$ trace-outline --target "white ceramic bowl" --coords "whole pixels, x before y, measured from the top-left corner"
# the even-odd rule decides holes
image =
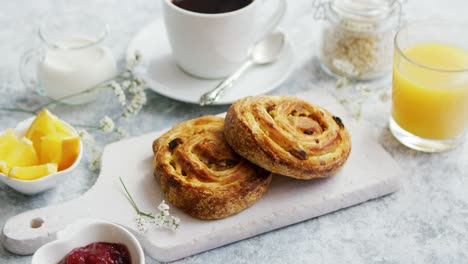
[[[145,264],[145,258],[143,249],[134,235],[124,228],[116,224],[100,220],[92,219],[82,219],[71,224],[61,231],[57,232],[57,240],[51,242],[39,248],[34,254],[32,258],[32,264],[46,264],[57,263],[75,248],[82,247],[95,242],[104,242],[124,244],[128,249],[131,257],[131,264]]]
[[[70,176],[72,171],[77,167],[82,157],[83,151],[83,145],[80,140],[80,151],[78,156],[76,160],[73,165],[66,169],[49,175],[35,180],[21,180],[8,177],[0,172],[0,180],[4,183],[9,186],[13,189],[24,194],[31,195],[43,192],[56,186],[66,180]],[[19,123],[15,129],[15,133],[19,139],[25,135],[27,130],[33,121],[35,117],[32,117]],[[64,123],[68,126],[73,129],[76,134],[76,130],[72,126],[65,122]]]

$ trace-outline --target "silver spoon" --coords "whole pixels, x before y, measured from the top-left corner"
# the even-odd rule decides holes
[[[249,51],[249,55],[247,60],[231,75],[227,78],[219,83],[215,88],[204,94],[200,98],[198,103],[202,106],[211,104],[219,99],[226,88],[232,87],[235,81],[248,69],[253,65],[265,65],[273,62],[278,59],[285,45],[285,35],[279,31],[268,35],[256,43],[252,47]]]

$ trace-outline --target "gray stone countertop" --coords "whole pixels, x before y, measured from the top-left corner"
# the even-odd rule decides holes
[[[275,94],[294,94],[311,89],[325,89],[339,99],[347,99],[345,107],[359,118],[370,122],[375,129],[376,139],[403,168],[400,191],[382,198],[225,246],[178,261],[178,263],[438,263],[468,263],[468,141],[452,151],[439,154],[425,154],[408,149],[397,142],[389,132],[387,122],[390,111],[390,103],[379,100],[381,91],[389,93],[391,88],[390,76],[378,82],[355,84],[343,89],[335,89],[335,80],[321,71],[316,55],[320,25],[313,17],[313,9],[310,0],[289,1],[290,7],[283,24],[295,43],[299,66],[280,87],[270,93]],[[18,62],[21,54],[37,40],[35,29],[41,19],[59,12],[96,12],[111,24],[111,47],[123,64],[124,53],[129,42],[142,26],[160,17],[160,2],[153,0],[92,1],[30,0],[7,1],[0,1],[0,107],[33,107],[45,101],[36,94],[23,87],[18,74]],[[71,179],[51,191],[36,196],[23,196],[0,182],[0,226],[2,227],[9,218],[21,212],[62,202],[78,197],[92,186],[99,175],[89,170],[86,156]],[[228,106],[201,107],[175,101],[148,90],[148,103],[139,115],[119,124],[134,136],[161,129],[193,117],[225,111]],[[465,21],[468,2],[464,0],[409,0],[405,6],[406,19],[410,21],[418,19],[443,18]],[[117,111],[119,106],[111,94],[103,92],[95,102],[79,107],[57,105],[52,111],[60,114],[61,118],[74,123],[96,123],[103,115]],[[0,131],[13,126],[19,121],[26,118],[25,114],[0,112]],[[32,257],[13,255],[0,246],[0,263],[29,263]],[[114,140],[97,134],[97,144],[104,145]],[[359,88],[364,85],[374,92],[365,95]],[[158,263],[148,257],[147,263]]]

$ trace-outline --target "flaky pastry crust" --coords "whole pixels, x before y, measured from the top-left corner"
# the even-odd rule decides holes
[[[265,193],[271,180],[271,173],[247,161],[234,152],[227,143],[223,131],[224,118],[212,116],[205,116],[180,123],[153,142],[154,162],[154,174],[168,200],[174,205],[195,217],[203,219],[220,219],[237,213],[252,205]]]
[[[298,98],[290,96],[256,96],[254,97],[246,97],[234,102],[227,112],[225,123],[225,132],[226,140],[237,153],[250,161],[272,172],[299,179],[311,179],[331,176],[338,172],[346,162],[351,150],[351,138],[341,119],[320,108]]]

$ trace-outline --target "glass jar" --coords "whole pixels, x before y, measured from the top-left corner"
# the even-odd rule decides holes
[[[320,54],[321,64],[325,71],[333,75],[359,80],[369,80],[378,78],[390,72],[392,67],[393,51],[393,39],[399,25],[401,17],[401,3],[397,0],[332,0],[318,4],[316,11],[316,18],[325,20],[324,24],[320,49]]]

